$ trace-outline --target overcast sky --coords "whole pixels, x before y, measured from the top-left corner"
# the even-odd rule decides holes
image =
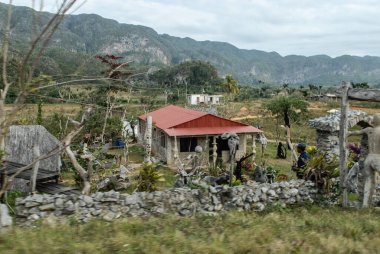
[[[228,42],[240,48],[270,51],[275,51],[283,55],[295,54],[300,55],[308,55],[326,54],[334,57],[345,54],[362,56],[367,55],[373,55],[380,56],[380,0],[374,0],[185,0],[87,0],[75,13],[95,13],[107,18],[114,19],[121,23],[136,24],[147,26],[153,28],[160,34],[165,33],[173,36],[188,37],[198,40],[207,40]],[[45,0],[45,11],[54,11],[56,0]],[[15,5],[31,6],[31,0],[14,0]],[[6,0],[0,0],[2,2],[9,2]]]

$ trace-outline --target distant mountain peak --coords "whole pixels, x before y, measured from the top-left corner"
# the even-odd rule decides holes
[[[89,57],[99,54],[114,54],[123,56],[145,66],[158,67],[180,63],[188,59],[207,61],[216,66],[221,77],[230,72],[242,84],[251,84],[260,81],[271,83],[284,83],[305,84],[309,83],[324,84],[337,84],[344,80],[351,80],[357,82],[380,83],[380,57],[369,56],[361,57],[345,55],[333,58],[323,54],[308,57],[296,55],[282,56],[276,52],[266,52],[258,50],[240,49],[226,42],[198,41],[188,37],[184,38],[175,37],[167,34],[159,34],[151,28],[139,25],[122,24],[114,20],[103,18],[96,14],[80,14],[78,15],[67,15],[66,19],[53,38],[48,48],[55,53],[46,56],[46,62],[64,72],[63,64],[68,61],[63,58],[69,55],[73,58],[75,54],[87,55]],[[14,7],[12,23],[12,39],[21,43],[18,47],[25,46],[31,36],[25,31],[30,31],[31,17],[32,8],[20,7]],[[7,5],[0,3],[0,16],[5,17]],[[53,14],[43,13],[42,16],[48,16]],[[70,53],[59,54],[59,51]],[[4,20],[0,20],[2,28]]]

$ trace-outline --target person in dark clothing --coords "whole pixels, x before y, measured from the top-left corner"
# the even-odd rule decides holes
[[[283,145],[282,142],[279,142],[277,149],[277,157],[281,159],[286,159],[286,149]]]
[[[242,177],[242,163],[247,159],[253,155],[253,153],[250,154],[241,158],[240,160],[236,161],[236,167],[234,171],[234,176],[235,174],[236,179],[241,181],[243,180]]]
[[[301,143],[297,145],[297,152],[300,154],[297,161],[297,165],[295,166],[293,166],[293,170],[296,172],[297,178],[302,179],[304,175],[305,168],[307,163],[310,159],[310,155],[306,152],[306,145]]]

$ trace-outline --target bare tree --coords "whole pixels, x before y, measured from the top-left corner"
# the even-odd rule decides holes
[[[80,1],[74,0],[62,0],[57,11],[37,33],[36,23],[31,24],[33,33],[29,48],[22,57],[16,79],[12,81],[9,80],[8,70],[10,37],[11,31],[12,7],[12,0],[10,0],[7,13],[4,32],[1,52],[2,60],[2,71],[1,75],[3,83],[0,88],[0,151],[3,156],[5,149],[5,138],[9,129],[10,122],[18,110],[23,107],[26,98],[40,83],[33,80],[35,70],[54,33],[62,22],[66,13],[76,5]],[[62,151],[62,149],[58,147],[48,153],[43,155],[35,154],[35,159],[28,165],[19,168],[11,175],[3,174],[4,179],[0,191],[1,197],[8,189],[14,178],[24,171],[34,167],[32,178],[32,191],[34,191],[36,177],[38,169],[39,161],[50,157]],[[13,106],[10,113],[7,114],[5,108],[5,102],[10,89],[13,86],[17,87],[19,90]],[[78,132],[70,133],[66,139],[71,141],[72,137]],[[41,10],[43,5],[41,0]],[[64,144],[69,144],[69,141]]]
[[[28,94],[32,91],[36,84],[33,83],[33,78],[34,72],[44,52],[54,33],[62,22],[66,13],[79,1],[75,0],[62,0],[62,1],[57,11],[38,34],[34,35],[29,48],[22,59],[19,68],[17,80],[10,82],[8,79],[8,64],[9,44],[11,28],[12,8],[12,0],[10,0],[5,25],[5,30],[3,38],[2,49],[1,53],[3,61],[2,62],[2,75],[3,85],[0,90],[0,150],[5,151],[5,137],[7,133],[9,125],[9,117],[12,117],[22,106]],[[5,103],[10,87],[15,85],[20,89],[17,96],[11,113],[7,115],[5,109]],[[33,24],[33,32],[37,32]]]
[[[5,139],[11,123],[16,112],[24,106],[26,98],[30,95],[46,88],[66,86],[81,84],[91,81],[98,81],[107,82],[109,86],[119,87],[125,89],[126,87],[111,81],[117,81],[126,83],[130,78],[144,73],[132,74],[128,72],[125,73],[122,68],[128,66],[130,62],[124,62],[113,65],[107,73],[107,77],[85,77],[81,79],[74,79],[62,82],[56,82],[52,80],[46,80],[39,78],[34,78],[35,70],[41,59],[53,35],[63,20],[65,15],[76,6],[83,4],[86,0],[63,0],[57,1],[57,6],[59,2],[58,10],[38,32],[35,21],[32,25],[33,34],[29,49],[22,56],[16,79],[11,81],[8,74],[9,52],[12,12],[12,1],[10,0],[6,19],[1,52],[2,60],[2,71],[1,75],[3,83],[0,87],[0,154],[3,155],[5,150]],[[62,141],[64,147],[54,149],[48,153],[37,156],[30,164],[20,168],[13,174],[3,179],[3,183],[0,190],[0,196],[6,192],[14,178],[26,170],[35,167],[33,175],[37,174],[38,161],[42,160],[61,152],[66,151],[75,169],[81,177],[84,183],[83,193],[88,194],[90,190],[90,181],[92,173],[92,155],[83,156],[88,162],[88,167],[87,172],[77,161],[75,155],[71,149],[70,145],[73,139],[83,128],[89,113],[86,111],[83,115],[81,121],[69,121],[74,124],[74,129],[65,136]],[[9,90],[12,86],[17,87],[18,91],[17,95],[10,113],[6,114],[5,103]],[[123,80],[120,78],[121,74],[127,74],[127,78]],[[41,0],[41,10],[43,1]]]

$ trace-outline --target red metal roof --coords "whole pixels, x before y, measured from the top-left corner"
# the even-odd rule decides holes
[[[147,116],[151,116],[156,127],[160,128],[170,136],[189,136],[212,135],[219,135],[226,132],[245,133],[258,133],[262,131],[252,126],[226,119],[206,113],[192,110],[172,105],[168,106],[146,114]],[[139,117],[140,119],[145,121],[146,115],[144,114]]]
[[[173,105],[170,105],[152,112],[147,113],[147,116],[152,116],[153,122],[157,127],[163,130],[195,119],[208,114],[208,113],[201,112],[188,109]],[[145,121],[146,116],[145,114],[138,117]]]

